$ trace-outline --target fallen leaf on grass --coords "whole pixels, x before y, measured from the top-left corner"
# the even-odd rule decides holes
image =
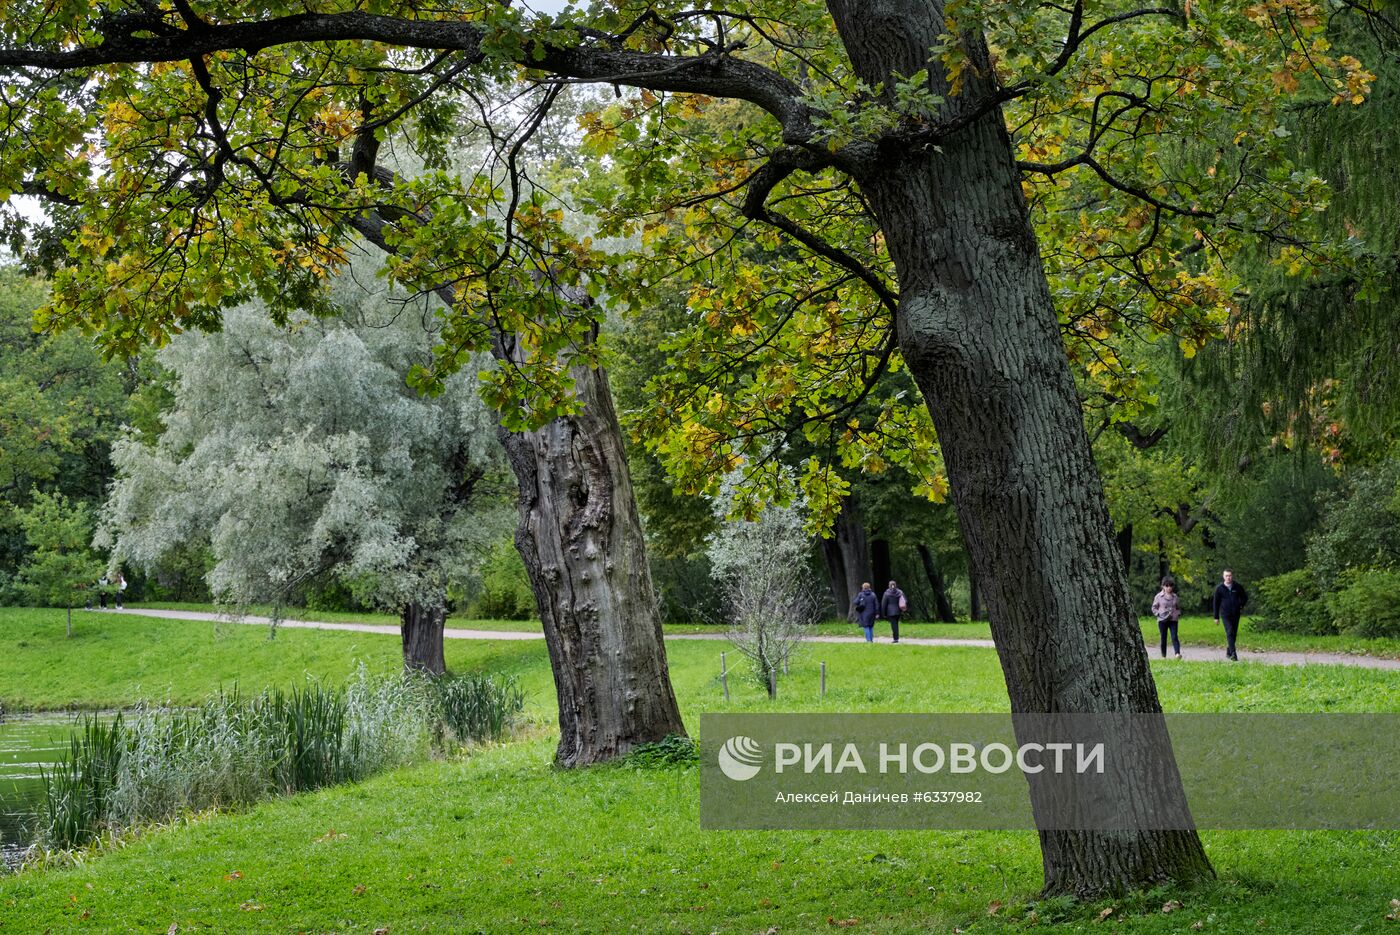
[[[1170,913],[1176,910],[1183,908],[1183,904],[1177,900],[1170,900],[1162,906],[1161,912],[1166,913]]]
[[[861,921],[857,918],[837,919],[833,917],[828,917],[827,921],[828,925],[840,928],[847,928],[859,925]]]
[[[1191,929],[1198,931],[1204,928],[1204,921],[1197,921],[1191,924]]]
[[[995,916],[1003,906],[1003,903],[999,900],[993,900],[988,904],[987,911],[987,916]]]
[[[241,871],[235,870],[225,875],[223,879],[226,881],[234,881],[243,879],[243,875]]]
[[[373,935],[389,935],[390,930],[388,926],[384,926],[386,927],[377,928],[373,930]]]
[[[1101,911],[1098,915],[1096,921],[1101,922],[1107,919],[1114,912],[1116,907],[1110,906]]]
[[[90,916],[90,911],[85,909],[80,915],[79,918],[81,920],[87,920]]]
[[[240,910],[247,912],[258,911],[262,911],[264,907],[261,904],[250,901],[245,901],[239,906]]]
[[[367,887],[363,884],[357,884],[352,889],[352,895],[359,896],[365,894]]]
[[[178,931],[178,924],[173,921],[167,930],[166,935],[177,935]]]
[[[336,832],[334,828],[330,828],[325,834],[315,839],[315,843],[322,843],[338,839],[346,838],[346,834]]]

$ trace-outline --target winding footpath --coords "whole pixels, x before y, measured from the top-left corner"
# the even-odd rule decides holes
[[[1285,666],[1338,665],[1362,668],[1400,671],[1400,660],[1361,655],[1313,652],[1259,651],[1239,649],[1240,661]],[[259,616],[232,617],[211,612],[131,608],[122,610],[110,609],[109,613],[170,619],[269,626],[271,619]],[[355,623],[340,623],[283,619],[278,626],[292,629],[338,630],[395,635],[400,633],[398,626]],[[443,637],[452,639],[523,641],[544,639],[542,632],[446,628]],[[994,648],[993,640],[986,639],[919,637],[903,637],[899,645]],[[1182,646],[1183,661],[1206,662],[1226,662],[1222,647]],[[816,635],[809,638],[812,643],[863,643],[863,636]],[[700,640],[723,641],[727,639],[722,633],[708,634],[666,634],[666,640]],[[1155,657],[1154,646],[1148,652]]]

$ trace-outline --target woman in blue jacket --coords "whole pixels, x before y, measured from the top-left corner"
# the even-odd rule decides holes
[[[867,642],[873,642],[873,627],[877,614],[879,599],[873,591],[869,582],[865,582],[853,601],[853,605],[859,625],[864,629],[865,638]]]

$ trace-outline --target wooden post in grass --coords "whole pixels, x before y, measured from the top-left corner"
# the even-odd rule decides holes
[[[727,681],[727,673],[726,654],[721,651],[721,679],[726,702],[730,701],[730,693]]]
[[[820,665],[820,696],[824,697],[826,693],[826,683],[827,669],[826,664],[823,660]]]

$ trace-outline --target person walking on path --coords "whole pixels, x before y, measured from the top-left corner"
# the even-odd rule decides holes
[[[880,612],[891,624],[893,643],[899,643],[899,623],[901,615],[907,611],[907,603],[905,595],[897,586],[895,581],[891,580],[880,601]]]
[[[123,599],[124,593],[127,587],[127,582],[122,573],[118,571],[114,582],[115,590],[115,605],[118,610],[123,609]]]
[[[1232,569],[1225,569],[1222,574],[1222,582],[1215,590],[1212,603],[1214,620],[1219,624],[1223,623],[1227,644],[1226,655],[1230,660],[1238,661],[1236,650],[1236,640],[1241,614],[1248,601],[1248,595],[1244,588],[1234,580]]]
[[[858,624],[863,628],[866,642],[873,642],[873,628],[879,607],[879,598],[873,591],[869,582],[865,582],[853,602],[853,608],[856,614]]]
[[[100,609],[107,610],[107,601],[110,584],[107,576],[103,575],[97,582],[97,587]]]
[[[1181,614],[1179,599],[1175,591],[1173,579],[1169,576],[1162,578],[1160,591],[1154,598],[1151,610],[1158,622],[1161,638],[1161,656],[1167,658],[1167,641],[1169,632],[1176,660],[1182,658],[1178,634],[1179,621]]]

